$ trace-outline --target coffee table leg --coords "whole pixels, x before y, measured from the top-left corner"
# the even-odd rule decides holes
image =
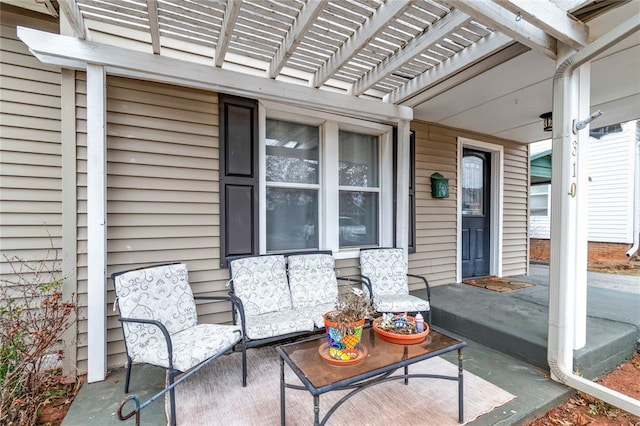
[[[280,358],[280,389],[281,421],[281,426],[283,426],[286,424],[285,419],[285,379],[284,366],[284,362],[283,358]]]
[[[319,395],[314,395],[314,426],[318,426],[319,424]]]
[[[458,377],[459,385],[459,423],[463,424],[464,420],[464,409],[463,404],[464,406],[463,391],[463,357],[462,348],[458,348],[458,359],[459,379]]]

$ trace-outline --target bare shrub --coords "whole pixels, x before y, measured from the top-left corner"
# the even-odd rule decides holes
[[[59,367],[62,356],[61,336],[76,319],[76,295],[71,300],[63,301],[62,290],[63,279],[57,250],[50,248],[45,259],[37,261],[27,261],[16,256],[8,257],[2,254],[12,272],[1,276],[0,285],[0,424],[15,425],[32,425],[37,423],[37,418],[44,404],[62,388],[65,380]]]

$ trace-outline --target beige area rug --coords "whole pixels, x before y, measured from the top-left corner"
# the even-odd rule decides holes
[[[177,423],[182,426],[213,425],[280,425],[280,393],[279,382],[280,370],[278,356],[273,347],[248,349],[248,384],[244,389],[241,384],[241,353],[235,353],[220,357],[176,387]],[[406,387],[401,379],[370,387],[347,400],[328,420],[327,425],[458,425],[458,382],[438,379],[412,379]],[[464,404],[465,422],[469,422],[514,398],[510,393],[466,371],[464,375]],[[286,389],[286,425],[313,425],[313,398],[307,390]],[[457,375],[457,366],[441,358],[437,357],[410,366],[409,373]],[[333,391],[320,396],[320,419],[340,397],[348,391]],[[300,383],[293,372],[285,365],[286,383]],[[343,368],[334,366],[327,365],[327,368]]]

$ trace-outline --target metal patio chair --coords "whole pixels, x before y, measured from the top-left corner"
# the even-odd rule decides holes
[[[181,263],[171,263],[140,268],[112,274],[116,295],[115,303],[118,307],[120,314],[118,319],[122,324],[127,356],[127,367],[124,393],[129,393],[130,374],[133,363],[145,363],[167,369],[167,387],[152,399],[169,392],[170,397],[170,425],[176,425],[175,404],[174,380],[179,374],[186,373],[179,381],[194,373],[205,365],[232,349],[238,342],[242,341],[242,383],[246,387],[246,349],[240,325],[198,324],[195,300],[225,300],[236,304],[232,297],[226,296],[194,296],[189,285],[187,267]],[[137,415],[144,406],[136,408]]]
[[[428,324],[431,325],[430,295],[430,288],[426,277],[408,273],[408,264],[403,249],[395,248],[360,249],[360,272],[367,285],[372,297],[374,308],[379,312],[391,312],[395,313],[406,312],[421,312]],[[409,294],[408,277],[413,277],[422,280],[426,288],[427,300]]]

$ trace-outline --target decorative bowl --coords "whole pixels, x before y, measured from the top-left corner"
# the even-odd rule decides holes
[[[373,320],[373,329],[382,339],[392,343],[409,345],[410,344],[416,344],[424,341],[430,330],[428,324],[424,322],[424,331],[420,333],[403,334],[380,328],[380,324],[382,321],[382,317]],[[407,317],[410,323],[414,323],[414,319],[411,315]]]

